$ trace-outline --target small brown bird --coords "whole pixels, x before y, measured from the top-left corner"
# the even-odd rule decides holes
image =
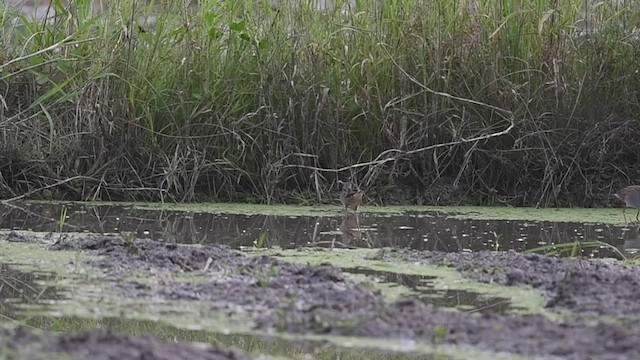
[[[639,217],[640,215],[640,185],[631,185],[633,186],[628,186],[619,190],[618,192],[614,194],[615,197],[625,202],[626,206],[630,208],[634,208],[638,210],[636,217],[636,221],[640,221]],[[623,211],[623,215],[624,217],[626,207]],[[625,220],[626,222],[626,215]]]
[[[364,192],[360,190],[354,190],[352,182],[348,181],[347,182],[343,182],[339,180],[339,182],[343,184],[343,190],[340,196],[340,199],[346,210],[350,209],[356,211],[362,203]]]

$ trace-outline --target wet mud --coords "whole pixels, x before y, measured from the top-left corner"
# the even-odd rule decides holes
[[[30,359],[34,360],[63,359],[69,359],[69,356],[79,359],[112,360],[142,360],[146,359],[169,360],[192,360],[196,359],[211,360],[247,360],[252,358],[236,351],[214,347],[198,347],[188,343],[166,343],[149,336],[128,337],[115,335],[109,332],[95,330],[69,334],[54,335],[50,334],[37,334],[23,327],[13,329],[0,329],[0,357],[8,359]]]
[[[549,299],[548,308],[568,310],[572,315],[553,320],[541,315],[452,312],[432,307],[414,298],[405,298],[392,303],[386,302],[380,292],[353,280],[339,269],[329,264],[310,266],[291,263],[267,256],[251,256],[222,245],[197,246],[161,243],[148,240],[126,241],[116,236],[91,235],[72,241],[62,241],[51,246],[51,250],[89,251],[100,257],[91,264],[103,268],[106,275],[105,282],[125,296],[140,298],[190,299],[207,301],[213,311],[248,312],[253,314],[255,328],[263,331],[311,334],[327,334],[415,340],[422,343],[471,346],[488,351],[514,353],[545,358],[580,359],[640,359],[640,328],[635,320],[637,309],[637,282],[640,276],[636,267],[596,260],[557,259],[540,255],[489,252],[448,254],[442,253],[394,250],[381,251],[380,257],[389,261],[436,263],[454,267],[466,275],[478,280],[509,285],[528,284],[543,292]],[[165,271],[202,274],[203,279],[189,283],[165,281],[138,283],[125,275],[132,273],[152,277]],[[585,318],[585,314],[618,316],[627,320],[612,320],[608,317]]]
[[[205,246],[174,244],[169,244],[147,240],[128,242],[117,236],[96,235],[52,245],[51,250],[92,250],[101,257],[92,264],[108,270],[109,277],[105,279],[117,289],[126,289],[126,295],[132,297],[200,300],[207,301],[215,310],[236,309],[240,306],[245,311],[252,311],[263,315],[275,312],[300,311],[305,312],[311,309],[322,312],[336,321],[347,316],[352,317],[363,316],[384,306],[383,296],[379,292],[360,286],[349,280],[341,270],[329,264],[317,266],[307,266],[288,262],[265,256],[249,256],[224,245],[209,245]],[[186,272],[205,272],[209,274],[207,280],[193,283],[168,283],[155,287],[124,280],[124,275],[149,271],[155,274],[167,270]],[[315,332],[328,332],[330,326],[329,322],[325,331],[315,326]]]
[[[524,254],[511,251],[505,252],[450,253],[401,250],[391,250],[380,252],[382,258],[392,261],[399,259],[413,263],[436,264],[451,266],[469,278],[483,282],[507,285],[529,285],[543,292],[548,299],[547,308],[569,310],[577,316],[602,315],[612,316],[628,321],[640,319],[640,267],[606,259],[560,258],[534,254]]]

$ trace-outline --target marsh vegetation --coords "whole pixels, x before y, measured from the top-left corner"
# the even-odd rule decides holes
[[[320,11],[313,1],[198,1],[199,7],[188,2],[160,1],[147,4],[129,0],[111,0],[102,12],[93,12],[89,0],[78,0],[70,6],[55,0],[51,5],[57,15],[46,22],[33,20],[6,4],[1,11],[3,23],[0,56],[0,197],[9,198],[27,194],[31,198],[131,200],[286,202],[306,203],[330,200],[338,179],[354,179],[368,191],[369,201],[442,204],[592,205],[608,203],[614,190],[637,179],[640,129],[637,91],[640,86],[637,26],[640,11],[634,2],[544,1],[381,1],[330,2]]]

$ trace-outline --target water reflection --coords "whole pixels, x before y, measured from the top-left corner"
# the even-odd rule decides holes
[[[7,265],[0,263],[0,322],[21,321],[29,320],[20,315],[17,306],[20,304],[39,304],[60,298],[56,292],[54,287],[41,285],[41,281],[52,280],[54,275],[42,272],[24,272],[18,271]],[[26,322],[31,326],[36,326],[45,329],[54,324],[48,320],[43,322]]]
[[[624,240],[621,250],[627,254],[634,256],[637,256],[640,249],[640,225],[631,225],[622,229],[622,236]]]
[[[40,285],[42,281],[53,279],[53,275],[41,272],[24,272],[18,271],[4,264],[0,264],[0,327],[5,323],[19,323],[31,328],[57,332],[66,332],[90,329],[102,329],[126,336],[135,336],[143,333],[153,335],[166,341],[186,341],[216,344],[258,354],[265,354],[282,356],[296,354],[298,358],[330,359],[343,358],[391,359],[423,359],[425,355],[399,353],[385,348],[381,344],[380,349],[350,348],[321,341],[285,339],[248,334],[225,334],[209,331],[184,329],[168,325],[160,321],[128,319],[124,317],[118,318],[88,318],[69,316],[60,316],[60,312],[53,308],[31,307],[30,311],[24,311],[20,305],[50,304],[54,299],[61,299],[53,287]]]
[[[439,308],[455,308],[465,312],[497,313],[504,314],[511,310],[514,310],[508,298],[485,296],[479,293],[465,290],[438,290],[434,288],[433,282],[437,277],[403,274],[373,270],[366,268],[357,267],[353,268],[343,269],[343,271],[356,274],[362,274],[376,278],[381,282],[401,285],[410,289],[419,294],[418,298],[424,303]]]
[[[74,205],[66,205],[67,213],[61,231],[111,233],[132,233],[137,237],[169,242],[188,243],[224,243],[236,248],[257,246],[290,248],[310,246],[355,248],[353,247],[393,247],[445,251],[449,252],[491,250],[498,251],[511,250],[522,251],[541,246],[583,241],[599,240],[613,245],[621,250],[637,251],[640,246],[637,226],[625,228],[604,224],[590,224],[571,222],[551,222],[470,220],[447,218],[436,212],[416,212],[399,215],[361,214],[345,214],[333,217],[323,216],[295,216],[216,214],[195,212],[134,209],[130,207],[102,205]],[[60,231],[60,215],[64,206],[59,204],[24,204],[17,207],[0,206],[0,228],[52,232]],[[586,248],[582,250],[584,256],[615,256],[615,250],[604,248]]]
[[[343,220],[340,226],[340,231],[343,235],[343,239],[346,243],[350,243],[357,240],[362,240],[363,232],[361,228],[358,214],[350,214],[343,217]]]

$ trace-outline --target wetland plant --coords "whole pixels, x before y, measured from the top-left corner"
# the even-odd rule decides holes
[[[67,215],[67,207],[65,206],[63,206],[60,213],[59,220],[59,234],[61,235],[63,231],[65,223],[66,223]]]
[[[444,342],[446,338],[447,332],[446,328],[443,326],[436,326],[433,332],[432,337],[432,343],[435,344],[443,343]]]
[[[277,269],[275,265],[270,265],[267,272],[266,272],[262,269],[258,271],[257,276],[257,283],[259,287],[264,288],[269,287],[273,279],[276,275],[277,271]]]
[[[254,248],[257,249],[264,249],[267,243],[267,235],[266,231],[261,231],[257,239],[253,241]]]
[[[579,258],[585,249],[599,249],[606,248],[613,251],[614,253],[618,255],[621,260],[630,260],[627,256],[614,246],[605,242],[597,240],[591,241],[579,241],[575,241],[561,244],[546,245],[530,249],[525,252],[538,253],[550,256],[567,256],[573,258]]]
[[[306,194],[320,201],[329,197],[329,184],[349,172],[371,191],[390,194],[407,187],[434,204],[465,198],[470,204],[503,203],[515,205],[566,205],[606,203],[610,189],[626,178],[640,178],[640,169],[634,165],[640,152],[640,102],[635,94],[640,90],[640,78],[631,71],[640,68],[636,27],[640,7],[636,2],[536,1],[493,2],[336,0],[333,7],[318,10],[315,1],[279,0],[199,1],[197,8],[188,1],[154,1],[112,0],[102,12],[94,13],[88,0],[51,2],[56,15],[46,23],[32,20],[4,3],[0,7],[3,23],[0,56],[0,198],[23,194],[60,199],[154,200],[159,201],[249,200],[268,203],[295,199],[296,194]]]

